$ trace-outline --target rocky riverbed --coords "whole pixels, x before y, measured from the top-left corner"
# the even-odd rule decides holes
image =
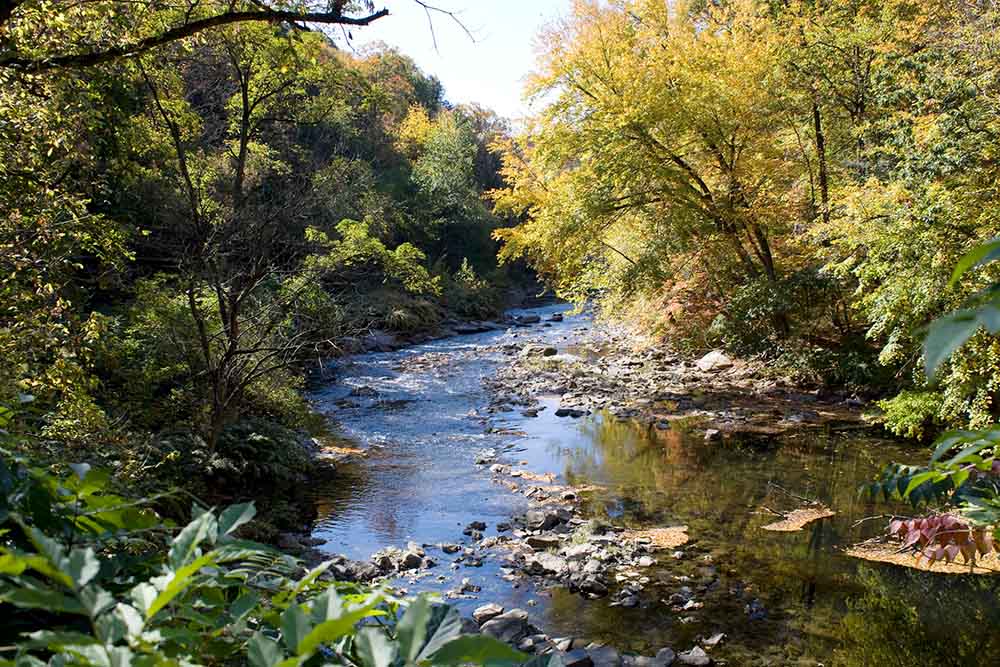
[[[870,504],[857,502],[856,488],[882,461],[906,456],[896,445],[859,435],[859,401],[853,396],[804,391],[784,384],[761,367],[716,354],[688,361],[660,348],[637,346],[625,331],[594,326],[590,320],[551,307],[522,313],[506,326],[395,351],[360,355],[338,365],[335,381],[313,395],[318,408],[328,413],[343,435],[333,446],[341,459],[339,480],[314,491],[320,520],[311,536],[288,536],[316,558],[336,556],[333,572],[340,579],[385,582],[404,593],[435,592],[465,613],[468,631],[483,631],[531,653],[559,653],[568,664],[822,664],[843,647],[839,629],[847,596],[862,589],[856,563],[840,554],[841,546],[879,533],[881,526],[857,520],[876,513]],[[776,533],[765,528],[811,502],[823,508],[803,531]]]

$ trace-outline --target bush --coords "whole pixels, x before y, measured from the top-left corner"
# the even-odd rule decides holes
[[[239,539],[236,534],[255,517],[253,504],[233,505],[219,512],[193,507],[193,519],[178,531],[138,501],[108,493],[106,473],[77,464],[69,477],[57,477],[6,457],[0,460],[0,608],[6,621],[0,631],[0,665],[49,665],[92,667],[183,664],[192,665],[354,665],[360,667],[410,665],[519,664],[528,657],[488,637],[463,635],[458,611],[423,597],[408,602],[379,591],[331,581],[328,562],[304,573],[298,561],[263,545]]]
[[[890,399],[886,399],[878,402],[878,406],[884,413],[875,417],[881,423],[892,433],[901,437],[916,439],[923,439],[929,436],[933,427],[939,424],[938,419],[943,396],[938,392],[926,391],[904,391]]]

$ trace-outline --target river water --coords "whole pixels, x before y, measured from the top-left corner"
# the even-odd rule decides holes
[[[587,600],[560,589],[504,579],[500,554],[487,554],[476,567],[429,547],[428,553],[440,563],[424,577],[395,582],[409,592],[454,590],[466,578],[483,589],[473,597],[451,600],[466,613],[487,601],[529,610],[533,623],[552,636],[572,636],[607,642],[620,650],[648,654],[666,645],[681,651],[718,632],[727,635],[711,655],[732,665],[937,665],[1000,664],[1000,588],[996,577],[935,575],[892,566],[861,563],[842,554],[839,549],[882,532],[886,521],[864,519],[900,510],[859,496],[857,489],[888,460],[919,461],[925,453],[868,435],[808,431],[767,442],[710,442],[680,429],[660,430],[600,413],[577,419],[554,417],[556,399],[542,400],[546,408],[534,419],[514,412],[488,414],[489,397],[482,383],[508,358],[501,347],[506,343],[538,342],[575,352],[600,336],[586,316],[568,316],[559,323],[445,339],[395,352],[360,355],[340,362],[330,383],[311,397],[348,444],[368,454],[343,465],[336,480],[314,491],[319,516],[314,535],[326,541],[324,550],[362,560],[385,546],[471,542],[462,529],[474,520],[487,523],[486,535],[496,535],[496,525],[527,509],[528,499],[494,482],[485,466],[474,464],[479,452],[492,448],[527,472],[557,474],[557,483],[596,487],[584,496],[584,515],[633,528],[687,525],[692,539],[677,555],[659,554],[640,608],[611,607],[609,599]],[[775,520],[769,510],[784,511],[797,507],[796,496],[819,499],[838,514],[794,533],[773,533],[760,527]],[[679,612],[666,598],[681,587],[694,591],[698,607]],[[545,318],[566,306],[530,310]]]

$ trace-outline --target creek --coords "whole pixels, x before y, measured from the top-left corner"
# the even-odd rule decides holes
[[[710,651],[713,658],[735,665],[850,665],[969,664],[967,656],[981,656],[983,665],[1000,662],[1000,584],[995,576],[945,576],[848,558],[841,549],[884,532],[885,519],[864,519],[907,510],[862,497],[857,491],[886,461],[920,461],[925,452],[858,431],[805,430],[769,440],[709,442],[700,434],[680,428],[660,429],[600,412],[579,418],[555,417],[558,397],[544,398],[538,417],[523,416],[520,410],[491,414],[485,381],[509,360],[509,348],[529,342],[556,347],[560,352],[580,350],[599,335],[588,316],[566,316],[563,321],[439,340],[394,352],[359,355],[339,362],[332,380],[312,394],[313,403],[330,419],[347,444],[366,452],[341,464],[336,479],[312,491],[319,515],[313,536],[325,541],[321,550],[363,560],[385,546],[456,544],[474,546],[462,529],[475,520],[486,523],[485,537],[497,535],[497,525],[529,509],[530,500],[496,481],[486,465],[475,465],[484,450],[497,450],[501,461],[536,476],[553,472],[558,483],[591,489],[581,495],[580,512],[585,518],[632,528],[687,525],[691,541],[674,552],[657,552],[638,608],[611,606],[612,598],[590,600],[504,569],[503,551],[486,549],[460,562],[430,545],[426,552],[439,563],[417,576],[404,576],[393,583],[409,593],[455,591],[466,578],[482,591],[449,600],[467,614],[487,601],[528,610],[533,623],[553,637],[580,637],[605,642],[622,651],[649,655],[665,645],[681,652],[720,632],[726,637]],[[779,533],[761,530],[779,512],[795,508],[799,496],[818,500],[837,513],[795,532]],[[668,598],[679,589],[692,590],[696,605],[680,611]],[[565,305],[530,310],[544,321]]]

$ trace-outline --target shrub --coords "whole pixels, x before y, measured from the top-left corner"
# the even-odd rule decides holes
[[[528,657],[488,637],[463,635],[458,611],[423,597],[406,602],[381,591],[331,581],[327,562],[303,574],[299,562],[263,545],[237,538],[237,532],[255,518],[253,504],[233,505],[219,512],[193,507],[193,520],[177,531],[138,501],[108,493],[108,475],[84,465],[72,466],[73,474],[59,478],[7,458],[0,461],[0,607],[7,621],[1,629],[0,664],[96,667],[169,664],[210,665],[247,664],[253,667],[284,665],[354,665],[358,667],[429,664],[442,665],[486,664],[515,665]]]
[[[929,435],[932,427],[937,424],[942,398],[941,393],[930,391],[907,391],[900,393],[892,398],[879,401],[877,406],[884,412],[875,418],[894,434],[906,438],[923,439]]]

